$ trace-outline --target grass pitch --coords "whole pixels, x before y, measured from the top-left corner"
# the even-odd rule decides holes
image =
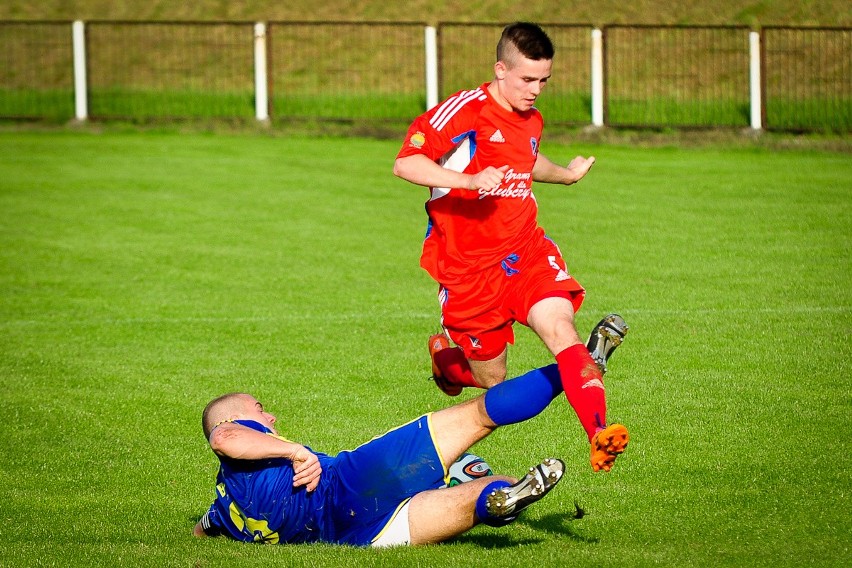
[[[572,272],[589,290],[577,324],[586,331],[606,312],[619,311],[632,327],[626,343],[614,354],[607,377],[610,419],[629,425],[632,443],[610,474],[592,474],[581,429],[567,403],[560,399],[535,421],[505,428],[474,448],[495,470],[516,475],[543,456],[561,456],[570,471],[558,488],[508,529],[479,528],[445,545],[380,551],[329,546],[252,546],[219,539],[193,540],[190,528],[212,500],[216,461],[201,435],[200,413],[207,400],[229,390],[249,390],[277,414],[282,434],[329,453],[351,447],[412,417],[450,404],[429,382],[425,339],[438,326],[435,286],[417,266],[427,192],[396,179],[390,170],[399,143],[392,141],[161,133],[2,133],[0,139],[0,380],[4,434],[0,440],[0,566],[222,566],[236,564],[299,566],[464,566],[572,565],[577,566],[837,566],[850,562],[850,347],[852,219],[852,164],[848,155],[802,151],[544,146],[546,155],[565,162],[578,153],[598,156],[590,176],[572,188],[537,186],[541,222],[562,248]],[[548,362],[549,356],[530,332],[521,328],[509,358],[511,375]],[[589,513],[581,521],[570,518],[575,500]]]

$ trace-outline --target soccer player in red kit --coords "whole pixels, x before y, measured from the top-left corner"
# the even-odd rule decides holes
[[[596,158],[577,156],[564,168],[538,152],[544,122],[534,103],[550,77],[554,48],[546,33],[536,24],[522,22],[506,26],[499,41],[493,80],[474,89],[457,93],[417,118],[410,127],[394,165],[394,175],[432,190],[426,206],[429,221],[420,264],[438,282],[443,326],[446,332],[429,338],[435,382],[448,395],[458,395],[464,386],[490,388],[506,379],[507,344],[514,342],[513,322],[531,327],[555,357],[563,388],[591,442],[592,469],[608,471],[627,445],[628,431],[622,424],[606,424],[606,398],[602,379],[606,358],[628,329],[619,316],[609,316],[598,325],[599,352],[595,360],[575,329],[574,316],[584,299],[585,289],[570,275],[559,248],[537,223],[537,205],[532,190],[533,181],[571,185],[586,176]],[[457,345],[450,348],[448,337]]]

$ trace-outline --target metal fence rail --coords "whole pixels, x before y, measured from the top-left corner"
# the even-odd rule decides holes
[[[95,21],[71,22],[0,22],[0,118],[64,120],[76,118],[150,120],[197,118],[252,120],[331,120],[369,123],[406,122],[442,97],[490,80],[501,24],[441,23],[434,28],[418,22],[179,22]],[[758,31],[736,26],[650,26],[608,25],[599,30],[590,25],[544,24],[556,47],[552,79],[538,104],[550,125],[608,125],[618,127],[747,127],[794,131],[823,130],[852,132],[852,28],[768,27]]]

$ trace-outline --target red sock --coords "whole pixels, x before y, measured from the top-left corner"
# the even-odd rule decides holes
[[[473,387],[482,388],[475,380],[470,369],[470,367],[462,349],[458,347],[441,349],[434,356],[435,362],[443,375],[446,381],[452,384],[468,387]]]
[[[561,380],[567,398],[577,415],[588,436],[590,441],[598,429],[606,427],[606,398],[600,370],[590,355],[585,345],[577,344],[562,351],[556,357]]]

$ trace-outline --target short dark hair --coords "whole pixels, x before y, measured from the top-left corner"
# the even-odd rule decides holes
[[[498,43],[496,52],[498,61],[506,61],[512,46],[524,57],[532,60],[548,60],[553,59],[555,51],[551,40],[538,24],[527,22],[516,22],[505,27]]]

